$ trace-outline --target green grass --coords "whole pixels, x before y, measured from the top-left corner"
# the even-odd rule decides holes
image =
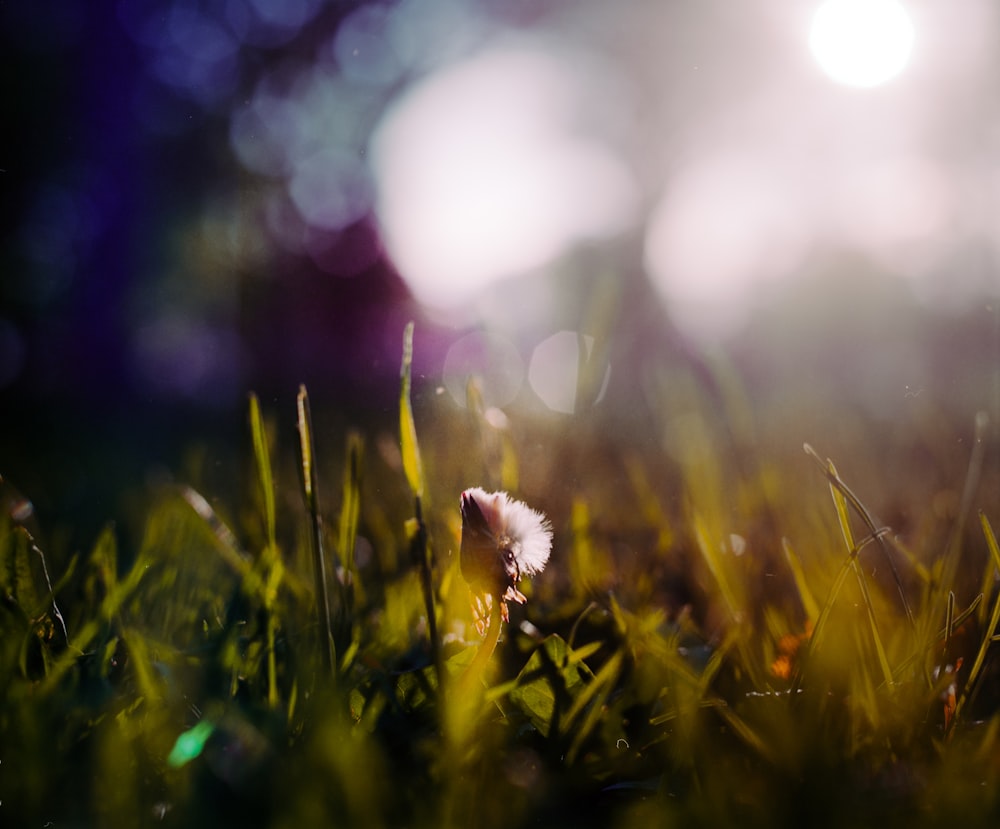
[[[659,434],[656,451],[613,439],[601,420],[496,424],[472,386],[467,410],[457,413],[435,397],[411,398],[412,327],[403,348],[399,432],[395,435],[316,434],[305,388],[286,414],[249,403],[249,476],[218,501],[184,483],[163,485],[152,495],[141,541],[123,550],[113,526],[56,573],[29,533],[5,512],[0,527],[0,814],[9,826],[541,826],[769,826],[982,825],[1000,818],[1000,697],[994,639],[1000,615],[996,493],[982,483],[987,424],[981,419],[951,509],[934,511],[916,475],[912,491],[889,491],[870,452],[846,459],[841,471],[818,450],[774,451],[775,432],[756,419],[733,373],[716,365],[713,395],[686,376],[672,377],[649,392]],[[496,651],[482,650],[458,566],[458,494],[469,485],[503,486],[549,514],[557,531],[549,569],[524,589],[530,601],[513,609]],[[906,504],[914,528],[904,535],[877,522],[869,501]]]

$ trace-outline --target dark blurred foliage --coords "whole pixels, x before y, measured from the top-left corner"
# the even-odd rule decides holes
[[[178,260],[177,247],[184,224],[218,189],[239,191],[241,174],[228,149],[228,106],[241,95],[238,74],[224,98],[209,105],[156,77],[150,65],[163,56],[128,35],[122,22],[139,4],[45,1],[38,3],[5,3],[0,11],[5,111],[0,148],[0,461],[5,476],[30,494],[41,514],[75,525],[73,545],[83,544],[105,518],[130,514],[121,491],[142,485],[151,469],[177,469],[183,448],[195,438],[214,444],[225,457],[240,436],[247,391],[254,388],[267,398],[293,394],[299,382],[308,381],[318,401],[349,409],[360,399],[368,413],[378,413],[393,400],[399,337],[408,312],[402,285],[384,262],[374,260],[362,278],[338,280],[293,254],[244,272],[225,260],[196,262],[198,270],[223,268],[227,296],[200,298],[197,285],[206,278],[194,271],[172,286],[168,272],[192,265]],[[178,301],[177,290],[190,294],[180,300],[176,332],[164,325],[165,347],[157,351],[142,330],[158,323],[149,308]],[[169,25],[170,4],[145,6],[153,24]],[[245,49],[244,61],[272,61],[275,52],[263,46]],[[324,12],[333,21],[315,28],[329,28],[347,8],[340,3]]]

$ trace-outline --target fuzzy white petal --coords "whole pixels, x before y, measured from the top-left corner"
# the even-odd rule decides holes
[[[525,575],[532,575],[543,571],[550,556],[553,535],[551,524],[543,514],[512,498],[503,491],[489,493],[478,487],[467,489],[465,493],[474,498],[494,537],[509,539],[521,573]]]

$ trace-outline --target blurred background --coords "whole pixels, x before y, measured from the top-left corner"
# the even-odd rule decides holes
[[[4,86],[0,157],[0,473],[31,497],[39,514],[74,520],[85,544],[99,524],[122,513],[121,494],[161,468],[179,474],[192,439],[243,452],[246,395],[254,389],[293,435],[295,390],[304,381],[320,423],[393,429],[403,324],[415,318],[415,397],[424,428],[432,430],[434,407],[463,407],[468,376],[477,376],[486,407],[557,426],[593,416],[640,441],[671,365],[698,371],[721,354],[735,367],[760,421],[798,424],[780,435],[796,453],[808,439],[833,456],[853,448],[836,428],[850,412],[883,436],[918,434],[941,450],[966,464],[975,412],[990,412],[994,448],[1000,411],[1000,8],[990,0],[867,0],[822,4],[817,0],[629,0],[396,0],[392,2],[301,0],[39,0],[0,4]]]

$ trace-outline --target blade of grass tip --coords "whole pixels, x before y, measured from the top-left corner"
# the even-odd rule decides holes
[[[916,622],[906,597],[904,587],[893,557],[884,540],[887,530],[877,526],[869,511],[838,474],[832,462],[828,458],[825,462],[809,444],[805,442],[804,449],[817,463],[831,486],[836,488],[851,505],[868,529],[872,539],[876,541],[889,567],[894,580],[903,610],[912,628],[916,630]],[[858,550],[864,545],[858,545]]]
[[[297,423],[300,445],[300,455],[303,491],[310,519],[311,539],[316,587],[317,621],[321,641],[320,652],[324,670],[328,674],[333,673],[333,668],[337,663],[336,648],[331,625],[331,614],[322,537],[321,517],[319,511],[318,479],[315,463],[312,423],[308,395],[305,385],[300,385],[297,397]]]
[[[404,332],[401,374],[400,413],[400,435],[401,451],[404,470],[408,483],[415,497],[422,498],[424,493],[424,476],[411,402],[413,342],[414,323],[410,321],[406,326]]]
[[[834,464],[828,460],[828,468],[831,475],[830,488],[843,535],[851,556],[851,566],[856,576],[866,611],[873,642],[885,683],[891,687],[894,683],[892,674],[878,626],[875,610],[863,571],[858,560],[858,548],[851,529],[847,498],[838,486],[834,485],[833,479],[839,480]]]
[[[952,729],[958,720],[970,696],[974,691],[976,683],[985,661],[986,655],[1000,621],[1000,592],[994,602],[988,626],[985,631],[974,662],[971,668],[963,691],[957,703],[952,722]],[[984,513],[980,511],[979,515],[980,521],[991,557],[995,565],[1000,566],[1000,546],[989,522]]]

